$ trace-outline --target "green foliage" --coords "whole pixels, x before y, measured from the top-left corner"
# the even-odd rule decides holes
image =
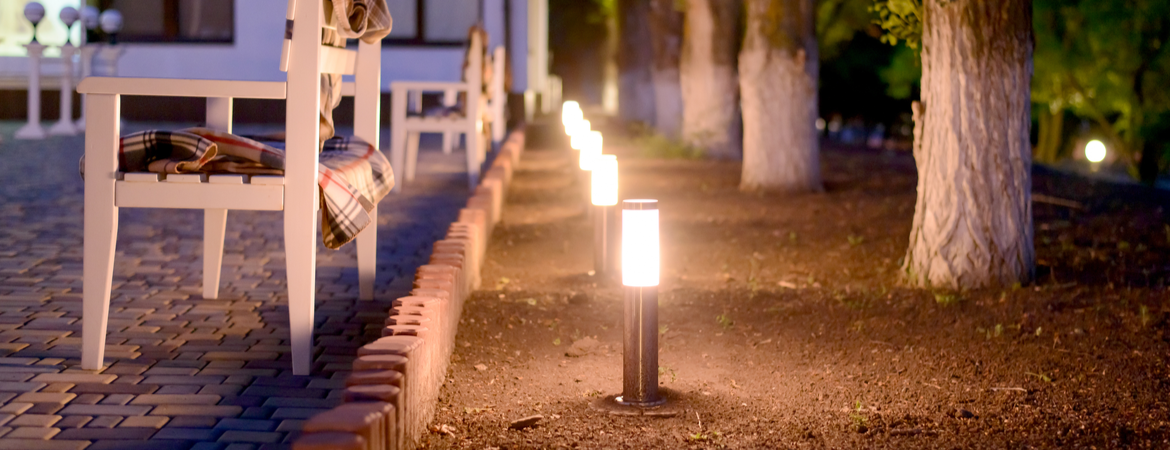
[[[876,0],[870,8],[878,17],[874,22],[886,32],[881,36],[881,41],[894,46],[903,41],[910,49],[917,49],[922,37],[923,29],[922,25],[923,9],[921,0]]]
[[[815,27],[820,59],[824,61],[833,59],[839,56],[847,44],[853,40],[858,31],[863,31],[870,27],[873,21],[873,15],[870,10],[871,0],[821,0],[816,3],[815,20]]]
[[[1067,110],[1094,122],[1109,145],[1129,167],[1132,174],[1152,181],[1149,176],[1155,176],[1168,150],[1166,136],[1170,131],[1170,95],[1164,87],[1170,83],[1170,59],[1164,50],[1170,38],[1170,3],[1163,0],[1034,0],[1035,53],[1032,99],[1054,113]],[[1141,164],[1146,154],[1152,158]]]
[[[897,46],[889,65],[878,70],[881,80],[887,84],[887,95],[897,99],[910,99],[914,94],[915,89],[920,85],[922,72],[920,52],[909,47],[906,42]]]

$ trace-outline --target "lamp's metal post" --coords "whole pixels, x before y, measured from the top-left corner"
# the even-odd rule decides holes
[[[594,270],[597,275],[609,278],[617,274],[617,268],[615,262],[616,252],[614,246],[617,228],[615,223],[615,207],[609,206],[595,205],[593,209],[594,231]]]
[[[620,403],[635,406],[657,406],[665,401],[658,395],[658,287],[634,287],[628,286],[624,288],[625,310],[624,364],[623,375],[623,394],[615,400]]]

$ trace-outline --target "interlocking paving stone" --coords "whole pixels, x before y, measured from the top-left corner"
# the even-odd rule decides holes
[[[309,408],[287,407],[277,409],[269,416],[273,419],[307,419],[318,413],[328,410],[327,408]]]
[[[101,416],[94,419],[87,424],[86,427],[93,428],[112,428],[125,419],[120,416]],[[71,417],[66,416],[66,421]],[[90,416],[81,416],[85,418]]]
[[[200,416],[231,417],[238,416],[243,410],[241,406],[223,405],[161,405],[156,407],[152,412],[153,415],[175,416]]]
[[[140,428],[118,427],[116,428],[78,428],[65,430],[61,432],[61,438],[65,439],[88,440],[110,439],[117,440],[134,440],[147,439],[154,435],[157,430],[153,428]]]
[[[273,431],[277,425],[277,421],[271,420],[240,419],[230,418],[226,418],[221,420],[216,424],[215,428],[229,430],[254,431]]]
[[[83,383],[103,383],[107,384],[112,382],[118,377],[114,375],[77,373],[44,373],[34,377],[31,381],[46,383],[72,383],[76,384]]]
[[[99,405],[71,405],[67,406],[58,413],[62,415],[80,415],[103,416],[135,416],[144,415],[154,407],[149,406],[113,405]]]
[[[130,403],[134,405],[216,405],[222,398],[218,395],[167,395],[152,394],[136,396]]]
[[[63,429],[84,427],[84,426],[94,419],[89,416],[67,416],[57,422],[54,426]]]
[[[60,416],[54,415],[32,414],[21,414],[7,423],[7,426],[12,427],[51,427],[63,418]]]
[[[90,445],[90,441],[72,441],[60,439],[54,440],[28,439],[15,439],[7,437],[0,439],[0,450],[80,450],[85,449]]]
[[[160,416],[131,416],[133,417],[128,417],[118,424],[118,427],[132,427],[155,428],[161,428],[170,420],[168,417]]]
[[[57,428],[35,427],[15,427],[13,430],[5,435],[6,438],[27,439],[49,439],[55,436],[61,432],[61,430]]]
[[[81,394],[128,394],[137,395],[154,393],[160,386],[149,384],[131,384],[121,383],[105,384],[84,383],[75,385],[69,392]]]
[[[217,439],[222,432],[221,430],[208,429],[202,428],[188,428],[164,427],[156,432],[152,437],[154,439],[165,439],[195,441],[212,441]]]
[[[29,392],[36,391],[46,386],[46,383],[34,382],[0,382],[0,391],[13,392]]]
[[[23,413],[29,409],[34,405],[30,403],[19,403],[15,402],[13,403],[9,403],[0,408],[0,413],[12,414],[16,414],[18,415]]]
[[[260,443],[273,443],[280,442],[285,435],[284,433],[278,432],[243,431],[235,430],[228,430],[223,433],[218,440],[221,442],[237,442]]]

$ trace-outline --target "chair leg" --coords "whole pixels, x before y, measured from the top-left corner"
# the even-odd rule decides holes
[[[470,190],[474,191],[479,182],[480,170],[480,154],[482,146],[483,137],[482,133],[473,130],[466,134],[467,143],[466,144],[466,156],[469,186]]]
[[[421,136],[421,132],[412,132],[408,131],[406,138],[406,181],[413,181],[416,173],[418,155]]]
[[[399,90],[393,92],[391,98],[391,149],[390,160],[395,179],[395,184],[392,192],[401,192],[405,181],[405,165],[406,121],[407,93]]]
[[[377,215],[377,205],[370,212],[372,223],[359,233],[356,238],[357,242],[357,250],[359,285],[359,300],[373,300],[376,274],[377,230],[378,226]]]
[[[91,95],[86,104],[89,120],[86,136],[86,156],[85,167],[87,176],[84,181],[83,252],[82,369],[99,370],[104,364],[104,356],[118,223],[118,209],[115,205],[115,175],[118,169],[115,156],[118,148],[119,126],[119,95]]]
[[[226,227],[227,209],[205,209],[204,214],[204,237],[203,270],[203,298],[208,299],[218,299],[218,291],[220,284],[223,252]]]
[[[286,265],[289,305],[290,341],[293,359],[292,366],[294,375],[308,375],[311,370],[313,355],[313,344],[315,281],[316,233],[317,224],[311,205],[304,202],[286,203],[284,220]]]
[[[454,148],[457,144],[458,134],[448,131],[443,133],[442,149],[444,154],[451,154]],[[446,107],[452,107],[456,105],[457,101],[457,91],[453,90],[445,90],[443,98],[443,105]]]

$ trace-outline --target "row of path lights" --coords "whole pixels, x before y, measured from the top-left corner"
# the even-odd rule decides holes
[[[658,288],[660,277],[659,213],[657,200],[631,199],[622,201],[620,273],[624,294],[623,387],[621,395],[611,395],[595,403],[593,407],[613,414],[669,416],[678,414],[677,402],[670,401],[673,396],[663,394],[658,387]],[[570,101],[563,104],[562,121],[573,148],[580,151],[578,162],[580,169],[589,176],[590,184],[588,191],[593,208],[595,273],[607,279],[616,274],[617,258],[613,233],[617,228],[614,210],[618,202],[618,163],[616,155],[603,155],[603,138],[600,132],[592,130],[577,102]]]
[[[74,75],[73,57],[77,54],[78,48],[74,46],[68,36],[66,43],[60,47],[60,57],[62,64],[60,107],[60,120],[47,131],[41,126],[41,62],[46,46],[38,42],[36,38],[37,25],[45,18],[46,12],[44,6],[37,2],[29,2],[24,9],[24,16],[32,24],[33,36],[29,44],[25,45],[28,55],[28,122],[15,133],[15,139],[32,140],[44,139],[49,135],[75,135],[85,129],[84,104],[81,118],[74,122],[72,118]],[[69,5],[60,10],[59,18],[66,26],[67,36],[71,35],[72,26],[80,19],[84,27],[90,30],[96,29],[100,25],[102,30],[110,36],[112,44],[123,23],[121,14],[116,10],[108,10],[99,14],[97,8],[90,6],[85,7],[81,13]],[[88,76],[92,69],[92,59],[98,47],[81,43],[82,78]]]

